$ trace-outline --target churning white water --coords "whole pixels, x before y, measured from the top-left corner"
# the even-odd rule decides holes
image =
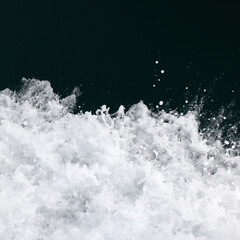
[[[75,94],[63,99],[53,93],[49,81],[24,80],[22,89],[18,92],[13,92],[7,89],[0,93],[0,239],[5,240],[133,240],[188,240],[193,239],[240,240],[240,169],[238,165],[240,159],[237,148],[234,154],[226,150],[218,139],[210,144],[200,134],[196,113],[192,112],[182,115],[162,111],[158,114],[153,114],[142,102],[132,106],[125,114],[122,106],[114,116],[110,116],[105,106],[95,114],[88,112],[76,114],[70,113],[76,101]]]

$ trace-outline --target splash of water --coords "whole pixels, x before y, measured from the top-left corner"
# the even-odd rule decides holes
[[[235,150],[235,155],[227,151],[219,140],[208,142],[207,136],[200,133],[196,112],[190,111],[183,115],[172,112],[168,113],[164,111],[154,114],[141,102],[133,106],[125,113],[122,105],[116,114],[111,116],[108,112],[109,109],[104,106],[94,114],[88,112],[76,114],[71,113],[76,101],[74,93],[63,100],[54,93],[48,81],[33,80],[24,80],[21,91],[15,92],[8,89],[0,92],[0,239],[37,240],[73,240],[82,239],[86,240],[129,239],[182,239],[186,240],[191,239],[240,239],[240,184],[239,151]]]

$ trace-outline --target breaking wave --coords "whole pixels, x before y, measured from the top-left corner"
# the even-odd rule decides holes
[[[240,190],[239,145],[238,140],[210,139],[210,135],[202,132],[199,127],[198,112],[190,111],[183,114],[161,111],[154,113],[141,102],[133,106],[125,113],[122,105],[116,114],[111,115],[105,105],[94,114],[88,112],[72,113],[75,106],[77,90],[71,95],[63,99],[54,93],[48,81],[30,80],[24,79],[21,89],[17,92],[6,89],[0,92],[0,238],[6,240],[10,239],[25,240],[105,240],[184,239],[212,240],[240,239]]]

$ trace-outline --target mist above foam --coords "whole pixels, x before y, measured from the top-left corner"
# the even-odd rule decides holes
[[[59,240],[94,239],[98,240],[115,239],[202,239],[240,239],[240,184],[239,153],[236,148],[234,154],[225,149],[219,140],[209,142],[206,134],[201,134],[195,111],[190,111],[184,115],[164,111],[154,114],[142,102],[132,106],[125,114],[122,106],[115,115],[108,114],[108,109],[104,106],[94,114],[88,112],[76,114],[71,113],[76,102],[75,93],[64,99],[54,94],[49,81],[25,80],[20,91],[16,93],[7,89],[0,93],[0,239]]]

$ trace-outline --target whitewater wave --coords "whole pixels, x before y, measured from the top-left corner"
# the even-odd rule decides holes
[[[133,106],[125,113],[122,105],[115,115],[110,115],[108,107],[104,106],[94,114],[89,112],[72,114],[76,101],[76,93],[62,99],[54,93],[48,81],[30,80],[24,79],[22,88],[17,93],[8,89],[0,92],[0,238],[6,240],[10,239],[25,240],[76,240],[80,239],[89,240],[166,239],[197,239],[201,240],[212,239],[240,239],[240,184],[239,151],[236,147],[236,142],[229,143],[231,151],[226,149],[220,140],[208,142],[207,135],[201,134],[197,113],[189,110],[186,114],[161,111],[157,114],[152,112],[141,102]]]

